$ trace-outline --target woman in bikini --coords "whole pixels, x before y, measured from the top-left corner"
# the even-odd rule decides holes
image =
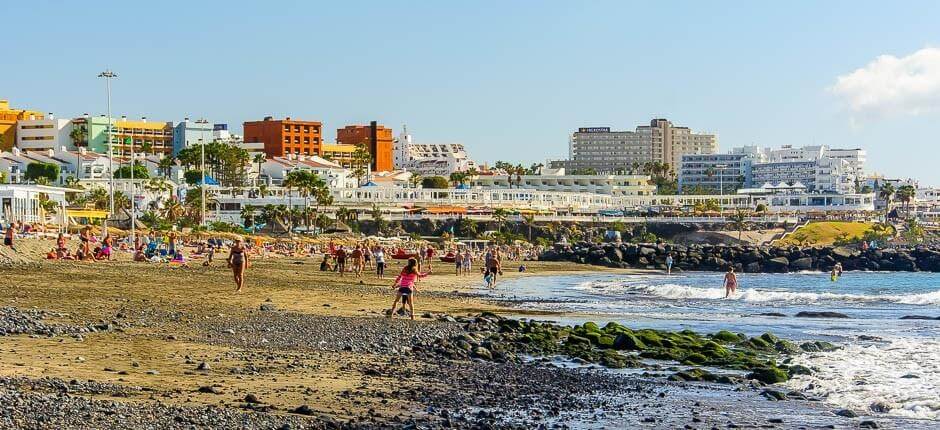
[[[83,259],[87,259],[93,257],[90,243],[91,239],[91,226],[85,226],[80,233],[80,239]]]
[[[389,314],[390,319],[395,313],[399,300],[401,300],[403,309],[407,305],[411,319],[414,320],[414,312],[413,295],[416,290],[416,283],[418,279],[426,277],[431,273],[430,269],[426,272],[422,273],[417,270],[418,263],[416,258],[410,258],[408,262],[394,282],[392,288],[397,288],[396,296]]]
[[[726,294],[725,298],[727,298],[731,295],[735,293],[738,284],[735,272],[734,271],[734,266],[730,266],[725,276],[724,281],[726,290]]]
[[[248,255],[241,239],[237,239],[230,250],[230,253],[227,260],[228,266],[232,269],[237,292],[242,291],[244,283],[244,273],[249,264],[248,259]]]

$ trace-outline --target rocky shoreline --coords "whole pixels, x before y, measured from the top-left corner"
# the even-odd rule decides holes
[[[793,401],[808,405],[819,401],[794,391],[776,389],[774,384],[811,369],[788,364],[790,355],[835,349],[825,342],[794,344],[768,333],[755,338],[723,331],[708,336],[686,331],[634,330],[612,322],[602,327],[592,323],[569,327],[545,322],[505,318],[492,313],[463,316],[425,314],[420,322],[388,320],[384,317],[328,317],[292,313],[268,307],[247,318],[224,318],[220,323],[195,323],[198,336],[191,340],[235,347],[231,354],[252,365],[228,368],[187,358],[186,364],[199,374],[264,375],[284,365],[297,371],[310,370],[303,362],[335,359],[335,354],[369,354],[374,359],[342,365],[342,370],[362,374],[362,384],[341,394],[354,403],[362,399],[414,405],[395,414],[371,409],[364,415],[349,411],[339,416],[315,402],[280,408],[266,402],[267,395],[255,392],[241,395],[239,402],[200,406],[161,401],[191,394],[183,392],[163,392],[121,384],[48,378],[0,378],[0,400],[7,406],[0,414],[0,428],[225,428],[328,429],[395,428],[566,428],[577,423],[608,423],[652,427],[788,427],[791,418],[781,414],[771,417],[737,411],[732,421],[721,405],[689,404],[683,398],[717,383],[730,387],[739,395],[753,394],[749,401]],[[818,422],[838,422],[848,419],[811,406]],[[223,384],[211,384],[196,390],[202,395],[219,395],[230,389]],[[0,316],[0,320],[21,318],[10,309]],[[632,374],[617,374],[610,369],[636,369]],[[128,319],[135,319],[134,309],[125,309]],[[67,331],[50,336],[69,336]],[[85,341],[94,341],[93,333]]]
[[[940,272],[940,249],[928,247],[869,249],[864,251],[851,247],[823,247],[819,248],[738,246],[734,245],[701,245],[610,243],[594,243],[581,242],[570,245],[557,245],[541,254],[538,260],[547,261],[564,261],[615,268],[666,270],[665,257],[671,254],[674,260],[673,270],[723,271],[732,266],[739,272],[752,273],[782,273],[798,271],[829,271],[837,263],[841,263],[844,270],[881,271],[919,271]]]

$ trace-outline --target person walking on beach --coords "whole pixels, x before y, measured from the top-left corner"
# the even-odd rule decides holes
[[[362,250],[365,264],[364,269],[374,270],[373,261],[373,254],[372,250],[367,241],[367,243],[363,245],[363,249]]]
[[[455,250],[451,253],[454,257],[455,269],[455,276],[460,276],[462,273],[463,258],[459,250]]]
[[[668,253],[666,257],[665,262],[667,270],[667,274],[671,276],[671,271],[674,261],[671,253]]]
[[[469,248],[467,248],[461,257],[459,257],[463,259],[462,267],[465,275],[470,275],[471,271],[472,260],[472,256],[471,252]]]
[[[425,253],[426,255],[426,261],[428,270],[431,270],[431,266],[434,254],[434,249],[432,245],[428,245],[428,246]]]
[[[241,238],[235,240],[234,244],[230,249],[230,253],[227,260],[228,266],[232,269],[237,292],[241,292],[244,285],[244,273],[248,266],[248,255]]]
[[[377,277],[380,279],[384,279],[385,261],[385,254],[384,250],[381,246],[377,246],[372,254],[375,260],[375,265]]]
[[[353,269],[355,273],[356,277],[361,277],[364,265],[363,258],[363,252],[361,246],[357,244],[351,254]]]
[[[724,282],[726,290],[726,294],[725,298],[727,298],[731,295],[735,293],[738,284],[735,272],[734,272],[734,266],[730,266],[724,278]]]
[[[402,310],[407,305],[410,318],[414,321],[414,300],[413,296],[417,289],[416,283],[419,279],[428,276],[431,272],[430,267],[427,272],[421,273],[417,267],[418,263],[416,258],[410,258],[408,262],[394,282],[392,288],[397,288],[396,296],[391,309],[388,314],[389,318],[393,318],[400,299],[402,303]]]
[[[335,251],[336,263],[335,269],[339,274],[340,277],[343,277],[346,269],[347,252],[345,250],[343,246],[339,246]]]
[[[485,274],[487,278],[487,287],[494,288],[497,281],[497,275],[501,273],[501,263],[498,249],[492,249],[487,252],[484,258],[485,270]]]

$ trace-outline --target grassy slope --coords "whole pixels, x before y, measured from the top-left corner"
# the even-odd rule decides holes
[[[823,221],[819,222],[813,222],[799,229],[785,238],[776,242],[775,245],[798,245],[802,244],[811,245],[831,245],[844,233],[850,238],[859,238],[874,225],[873,223],[859,222]]]

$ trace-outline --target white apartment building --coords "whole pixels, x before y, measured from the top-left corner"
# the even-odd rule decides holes
[[[650,177],[646,175],[525,175],[518,176],[512,175],[481,175],[473,177],[470,181],[472,187],[486,188],[491,189],[514,188],[543,191],[582,193],[589,193],[613,196],[650,196],[655,194],[656,187],[649,183]]]
[[[665,119],[653,119],[648,126],[639,126],[633,131],[613,131],[608,127],[583,127],[571,135],[569,141],[569,160],[550,162],[552,168],[566,167],[570,171],[575,172],[591,170],[601,174],[619,174],[640,169],[647,163],[653,162],[669,164],[673,170],[677,171],[682,159],[682,155],[693,154],[714,154],[718,152],[718,138],[716,134],[695,133],[687,127],[677,127]]]
[[[32,117],[29,119],[21,120],[17,122],[16,142],[15,146],[23,150],[55,149],[64,147],[71,150],[75,150],[75,145],[69,135],[72,129],[72,123],[70,119],[61,119],[55,118],[50,112],[45,119],[36,119]]]
[[[284,157],[272,157],[262,163],[259,181],[270,186],[280,186],[289,172],[296,169],[312,171],[318,175],[331,188],[348,188],[357,186],[357,179],[351,176],[350,171],[340,165],[317,156],[297,155],[292,154]]]
[[[751,176],[746,182],[756,187],[765,184],[794,183],[800,182],[811,192],[824,192],[851,193],[856,191],[856,184],[863,178],[867,155],[865,149],[839,149],[821,145],[798,147],[786,145],[778,149],[763,148],[755,146],[745,146],[732,149],[731,154],[744,156],[751,159]]]
[[[394,142],[393,151],[393,158],[394,168],[407,170],[423,176],[442,176],[446,177],[455,172],[461,172],[476,168],[475,162],[469,156],[463,145],[458,143],[438,144],[415,144],[411,135],[407,134],[407,128],[403,126],[403,130],[399,136]]]

